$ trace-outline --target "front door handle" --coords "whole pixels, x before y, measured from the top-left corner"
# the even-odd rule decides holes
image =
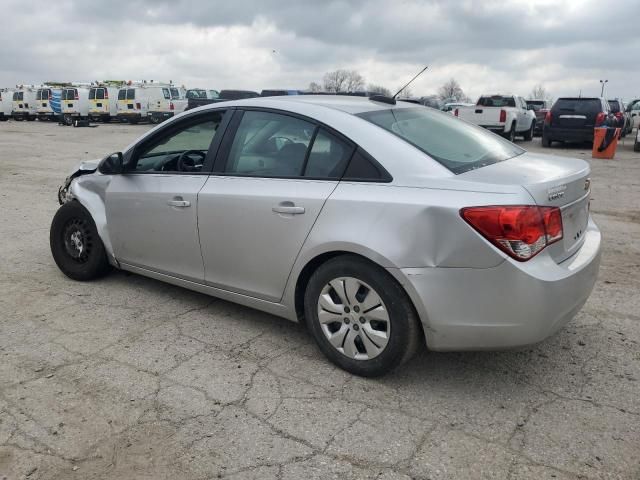
[[[305,207],[296,206],[291,202],[283,202],[278,205],[273,207],[272,210],[274,213],[295,215],[298,214],[305,214]]]
[[[167,205],[174,207],[184,208],[186,207],[190,207],[190,202],[188,201],[183,200],[182,197],[175,197],[174,199],[167,201]]]

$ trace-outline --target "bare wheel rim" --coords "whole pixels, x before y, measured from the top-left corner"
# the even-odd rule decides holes
[[[93,238],[87,222],[83,219],[75,218],[68,221],[63,230],[63,239],[65,251],[69,257],[77,263],[83,264],[88,261],[93,249]]]
[[[324,286],[320,294],[317,307],[318,319],[323,333],[331,345],[338,351],[349,358],[357,360],[369,360],[376,357],[382,353],[387,345],[390,337],[391,323],[388,311],[379,294],[370,286],[364,282],[353,277],[340,277],[330,281]]]

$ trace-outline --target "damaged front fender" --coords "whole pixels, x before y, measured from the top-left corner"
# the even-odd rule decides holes
[[[72,181],[76,178],[80,176],[94,173],[97,170],[100,160],[90,160],[81,162],[76,168],[70,176],[66,177],[63,185],[60,186],[58,190],[58,202],[62,205],[73,198],[69,189]]]

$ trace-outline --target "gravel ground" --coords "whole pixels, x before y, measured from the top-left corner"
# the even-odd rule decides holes
[[[62,275],[51,258],[48,243],[49,224],[56,209],[56,189],[78,160],[96,158],[126,146],[149,126],[100,125],[96,128],[72,129],[44,123],[0,123],[0,360],[0,479],[304,479],[512,478],[516,479],[640,478],[640,157],[629,137],[613,161],[593,160],[593,213],[604,235],[603,265],[594,293],[582,312],[558,335],[526,350],[494,353],[422,353],[400,370],[379,380],[355,378],[333,367],[323,358],[304,329],[285,320],[142,277],[119,272],[92,283],[75,283]],[[524,148],[590,159],[590,152],[581,147],[542,149],[538,138]]]

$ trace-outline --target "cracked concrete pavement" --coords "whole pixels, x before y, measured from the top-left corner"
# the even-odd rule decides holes
[[[72,129],[44,123],[0,123],[0,193],[2,204],[0,271],[0,479],[329,479],[387,479],[508,478],[515,479],[640,478],[640,154],[633,152],[630,138],[620,148],[616,161],[593,160],[593,213],[604,234],[603,266],[594,293],[582,312],[561,332],[543,343],[517,352],[423,353],[393,374],[374,380],[353,377],[327,363],[302,327],[259,312],[138,276],[117,272],[100,281],[79,284],[61,275],[50,255],[47,235],[56,207],[56,189],[75,163],[121,149],[149,126],[101,125],[97,128]],[[591,158],[587,149],[574,147],[552,150],[559,155]],[[537,140],[523,147],[544,152]]]

